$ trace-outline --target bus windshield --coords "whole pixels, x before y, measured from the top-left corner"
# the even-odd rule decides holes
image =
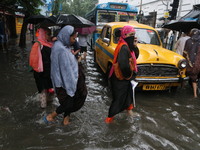
[[[115,22],[116,21],[115,17],[116,19],[117,13],[115,12],[105,11],[99,10],[98,13],[97,17],[98,17],[97,25],[104,25],[106,23],[111,22]]]
[[[136,14],[132,13],[124,12],[111,11],[103,10],[98,10],[97,13],[97,25],[100,25],[101,26],[109,22],[126,22],[130,20],[136,20]]]

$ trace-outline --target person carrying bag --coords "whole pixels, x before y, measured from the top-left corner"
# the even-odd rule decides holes
[[[139,50],[137,47],[137,42],[135,36],[135,29],[131,26],[124,26],[121,30],[121,35],[117,46],[114,53],[113,65],[110,71],[109,77],[110,77],[111,82],[111,86],[113,99],[109,109],[108,116],[105,121],[106,123],[110,123],[112,122],[115,115],[123,111],[123,110],[127,110],[127,114],[131,115],[133,114],[132,110],[134,107],[133,102],[134,96],[133,98],[134,92],[132,89],[132,86],[131,81],[135,79],[137,71],[137,65],[136,58],[138,58],[139,54]]]

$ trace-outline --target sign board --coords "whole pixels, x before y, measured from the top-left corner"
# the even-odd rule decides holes
[[[164,18],[168,18],[169,16],[169,12],[167,11],[168,12],[164,12]]]

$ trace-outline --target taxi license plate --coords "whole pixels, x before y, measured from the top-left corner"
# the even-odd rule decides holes
[[[158,84],[146,84],[144,85],[143,86],[143,90],[165,90],[166,89],[166,85]]]

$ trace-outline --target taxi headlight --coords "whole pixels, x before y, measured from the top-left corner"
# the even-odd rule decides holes
[[[179,69],[183,69],[186,68],[187,63],[185,59],[183,59],[179,61],[178,66]]]

